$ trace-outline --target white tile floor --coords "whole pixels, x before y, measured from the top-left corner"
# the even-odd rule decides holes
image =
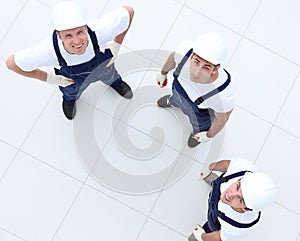
[[[117,63],[124,78],[133,88],[135,95],[131,101],[124,100],[101,83],[93,84],[81,97],[76,118],[73,122],[65,120],[61,108],[61,95],[58,88],[16,75],[5,68],[5,59],[17,50],[33,45],[50,33],[49,14],[55,0],[11,0],[2,5],[0,11],[0,69],[1,73],[0,108],[1,112],[0,143],[0,241],[97,241],[101,240],[110,241],[184,241],[196,223],[205,222],[206,202],[209,187],[198,179],[199,172],[205,161],[227,157],[242,156],[250,160],[275,179],[279,190],[276,202],[264,211],[261,224],[252,234],[242,240],[300,241],[300,186],[297,178],[300,167],[299,157],[300,141],[299,114],[300,68],[299,34],[296,27],[300,20],[298,0],[246,0],[211,1],[197,0],[126,0],[81,1],[91,18],[98,17],[122,5],[132,5],[136,11],[134,21],[126,38]],[[167,52],[173,49],[182,40],[194,39],[200,34],[207,31],[217,31],[227,39],[229,50],[226,67],[232,74],[238,97],[237,105],[227,126],[213,143],[202,144],[196,149],[188,149],[185,142],[191,130],[186,119],[178,110],[162,110],[156,107],[155,101],[170,89],[159,89],[155,84],[155,75]]]

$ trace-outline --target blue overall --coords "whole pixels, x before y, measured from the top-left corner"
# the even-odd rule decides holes
[[[208,131],[215,116],[213,109],[203,109],[197,108],[203,101],[220,92],[226,88],[229,84],[231,80],[230,75],[225,69],[226,74],[227,72],[228,78],[224,84],[204,95],[200,97],[194,102],[189,98],[186,92],[180,84],[178,80],[179,75],[184,65],[191,55],[194,49],[190,49],[178,65],[176,69],[173,74],[174,79],[172,87],[172,94],[170,98],[170,103],[174,106],[178,107],[182,110],[184,114],[188,116],[190,122],[193,128],[193,134],[203,131]]]
[[[218,178],[214,181],[212,183],[212,190],[209,195],[208,204],[208,220],[203,226],[204,229],[206,233],[210,233],[221,229],[220,221],[219,223],[218,217],[219,217],[226,222],[236,227],[241,228],[248,228],[254,225],[258,222],[260,218],[261,212],[259,212],[259,215],[257,219],[250,223],[240,223],[227,217],[225,214],[218,210],[218,203],[220,199],[221,194],[220,187],[222,183],[227,182],[231,179],[241,176],[241,177],[248,171],[241,171],[224,177],[224,173]]]
[[[93,82],[100,80],[113,88],[118,88],[121,84],[122,80],[120,76],[112,63],[109,67],[106,67],[107,64],[112,57],[113,56],[110,49],[105,49],[104,53],[100,51],[97,38],[95,32],[88,27],[88,32],[90,36],[92,43],[95,55],[90,61],[81,64],[69,66],[67,64],[60,52],[56,32],[53,32],[53,44],[59,64],[62,67],[59,69],[55,69],[55,73],[75,81],[75,83],[66,87],[59,87],[61,92],[63,93],[63,98],[67,103],[71,104],[75,102],[81,95],[84,90]]]

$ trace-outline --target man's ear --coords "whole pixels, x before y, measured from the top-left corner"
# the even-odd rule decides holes
[[[220,69],[220,64],[216,65],[215,66],[213,71],[215,72],[218,71],[219,67]]]
[[[195,55],[195,53],[192,53],[190,56],[190,61]]]
[[[57,31],[56,29],[56,33],[60,40],[61,40],[61,36],[60,31]]]

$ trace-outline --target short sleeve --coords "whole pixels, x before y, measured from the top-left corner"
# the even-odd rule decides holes
[[[110,41],[116,36],[120,34],[126,30],[128,28],[129,24],[129,15],[128,11],[124,8],[123,7],[115,10],[109,13],[98,19],[92,20],[88,22],[88,26],[90,26],[92,30],[94,30],[97,36],[99,44],[101,49],[106,46],[106,43]]]
[[[57,61],[56,57],[51,40],[52,39],[46,39],[37,45],[33,47],[22,50],[15,53],[14,58],[16,65],[24,71],[31,71],[41,67],[57,66]]]

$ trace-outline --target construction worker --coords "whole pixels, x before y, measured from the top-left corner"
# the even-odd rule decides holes
[[[63,111],[67,119],[73,119],[76,112],[76,101],[87,87],[91,83],[100,80],[114,89],[122,96],[126,98],[131,98],[133,94],[130,87],[123,81],[114,66],[114,59],[117,56],[124,38],[131,24],[134,12],[132,8],[128,6],[122,7],[99,19],[88,21],[83,9],[76,3],[71,1],[64,1],[59,3],[52,9],[51,19],[54,31],[52,36],[34,47],[20,51],[9,57],[6,62],[7,67],[17,73],[27,77],[35,78],[50,84],[58,85],[63,95]],[[42,71],[39,67],[55,67],[48,71]]]
[[[194,147],[203,142],[209,141],[213,137],[223,128],[229,117],[234,107],[234,95],[230,75],[222,66],[226,57],[226,48],[224,40],[217,34],[213,32],[203,33],[196,41],[187,41],[181,44],[176,51],[172,52],[166,61],[161,71],[157,76],[157,83],[162,87],[167,86],[167,75],[169,71],[177,67],[173,74],[172,94],[164,96],[157,101],[158,106],[165,108],[174,106],[180,108],[184,114],[188,116],[193,129],[189,137],[188,142],[188,147]]]
[[[272,179],[264,173],[260,172],[248,161],[241,159],[236,159],[235,161],[225,160],[220,161],[210,164],[209,169],[212,171],[217,171],[223,174],[211,181],[212,190],[209,195],[208,204],[207,222],[203,226],[199,225],[196,226],[193,233],[189,237],[189,241],[234,241],[247,234],[259,220],[261,215],[261,210],[273,202],[276,191],[276,187]],[[208,181],[209,177],[201,177]]]

